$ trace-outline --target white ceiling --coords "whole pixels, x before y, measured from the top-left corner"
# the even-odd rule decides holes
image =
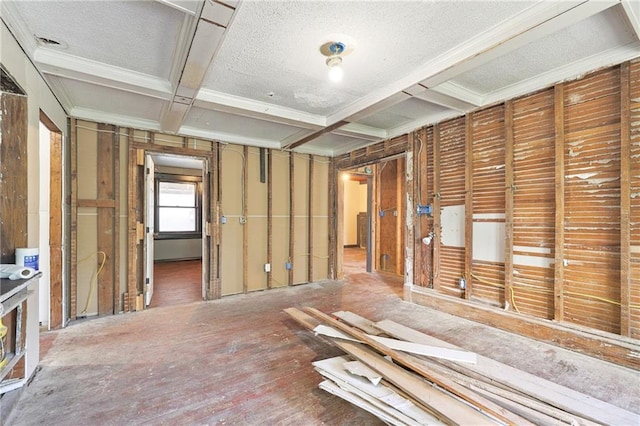
[[[338,155],[481,107],[527,93],[590,71],[640,56],[640,4],[637,0],[545,1],[257,0],[1,1],[2,18],[45,78],[70,116],[95,121],[235,143],[330,155]],[[343,59],[345,77],[341,83],[330,83],[320,46],[327,41],[344,41],[348,52]],[[59,45],[44,44],[37,37],[55,40]]]

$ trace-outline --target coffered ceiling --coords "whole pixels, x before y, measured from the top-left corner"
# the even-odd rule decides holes
[[[70,116],[119,125],[235,143],[330,155],[338,155],[490,104],[529,93],[559,81],[574,78],[586,72],[640,56],[640,1],[459,1],[241,0],[1,1],[2,18],[55,93]],[[346,47],[343,58],[344,78],[340,83],[330,82],[321,45],[331,41],[343,42]]]

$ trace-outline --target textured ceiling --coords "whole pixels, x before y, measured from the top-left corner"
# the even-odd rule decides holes
[[[545,1],[471,1],[239,0],[20,1],[4,0],[0,3],[1,19],[48,82],[69,116],[125,126],[235,143],[331,155],[336,155],[504,100],[509,99],[588,72],[640,56],[640,2],[631,0]],[[337,84],[329,82],[321,44],[330,41],[345,42],[348,54],[343,57],[344,80]],[[59,45],[43,44],[37,37],[59,41]]]

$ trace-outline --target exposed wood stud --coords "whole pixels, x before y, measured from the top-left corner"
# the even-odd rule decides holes
[[[110,208],[98,208],[97,245],[98,252],[104,253],[104,264],[101,272],[97,277],[97,289],[98,315],[110,315],[114,313],[114,274],[115,270],[114,259],[114,211]],[[115,137],[114,126],[99,123],[97,138],[97,199],[107,199],[113,201],[114,193],[114,143]]]
[[[405,162],[405,172],[403,177],[405,191],[400,198],[404,203],[404,208],[398,216],[398,220],[403,231],[405,231],[403,244],[404,246],[404,264],[405,284],[416,284],[416,270],[414,261],[415,257],[415,241],[417,216],[415,212],[416,200],[415,198],[417,193],[415,186],[416,178],[416,174],[418,170],[417,164],[418,158],[416,146],[416,132],[411,132],[408,136],[408,147],[407,156]],[[408,299],[409,294],[404,298]]]
[[[248,165],[249,147],[245,145],[243,148],[243,194],[243,206],[242,215],[245,219],[242,235],[243,235],[242,256],[242,271],[243,293],[248,293],[248,263],[249,257],[248,253],[249,235],[249,230],[250,224],[247,219],[248,211],[248,194],[249,174]]]
[[[120,214],[121,210],[120,201],[120,133],[120,127],[115,127],[115,131],[113,143],[114,159],[113,195],[115,206],[113,222],[113,252],[114,272],[113,281],[114,279],[113,300],[113,312],[116,313],[120,312],[120,228]]]
[[[413,265],[412,284],[422,286],[422,276],[421,272],[423,267],[422,260],[421,236],[423,235],[422,216],[417,215],[417,207],[423,198],[421,194],[422,175],[421,174],[422,169],[421,162],[422,148],[424,144],[424,139],[422,135],[424,132],[424,128],[413,132],[413,162],[412,166],[413,172],[413,194],[412,198],[413,202],[413,206],[411,210],[414,215],[413,226],[407,229],[413,233],[411,241]]]
[[[269,149],[267,153],[267,174],[266,178],[267,186],[267,261],[273,268],[273,179],[272,175],[273,165],[273,150]],[[273,285],[273,279],[272,272],[267,273],[267,288],[271,289]]]
[[[514,174],[514,140],[513,117],[513,102],[508,100],[505,104],[504,116],[505,126],[505,278],[504,301],[512,301],[511,293],[513,289],[513,243],[514,245],[513,232],[514,198],[515,189],[513,172]],[[510,303],[505,302],[505,306],[510,306],[513,308]]]
[[[404,222],[403,217],[405,213],[403,207],[406,196],[404,189],[405,177],[403,172],[405,169],[407,161],[406,162],[406,156],[395,160],[396,166],[396,195],[395,199],[396,203],[395,208],[396,213],[395,220],[396,231],[395,254],[395,273],[398,275],[403,275],[404,271],[404,265],[403,265],[405,242],[403,236],[403,226]]]
[[[127,278],[127,300],[125,304],[130,312],[135,312],[137,291],[138,261],[138,247],[139,243],[138,234],[137,205],[137,183],[138,151],[134,146],[134,133],[133,129],[128,129],[128,174],[127,172],[128,204],[127,208],[128,214],[128,225]]]
[[[313,231],[314,225],[314,214],[313,210],[314,196],[314,156],[309,154],[309,166],[308,189],[308,265],[308,273],[307,282],[314,282],[313,275],[314,251],[314,235]]]
[[[620,165],[621,169],[620,184],[620,284],[620,301],[621,305],[620,314],[620,334],[624,336],[631,336],[631,331],[631,278],[632,274],[631,269],[631,187],[630,183],[631,177],[631,168],[630,125],[631,121],[630,102],[630,66],[628,61],[621,65],[620,72],[621,76],[621,142]]]
[[[344,275],[343,267],[344,255],[344,232],[338,232],[338,229],[342,230],[344,226],[344,182],[340,176],[340,172],[335,165],[335,161],[332,162],[334,172],[333,173],[333,182],[335,189],[335,217],[329,219],[335,221],[334,229],[336,229],[335,244],[335,256],[336,270],[334,279],[342,279]]]
[[[564,321],[564,237],[565,233],[564,224],[564,178],[565,172],[564,149],[564,85],[561,83],[555,86],[554,98],[555,142],[555,168],[556,172],[555,181],[555,196],[556,200],[555,211],[555,265],[554,288],[554,319],[557,321]]]
[[[77,225],[78,215],[77,196],[78,192],[77,171],[77,119],[71,117],[70,132],[70,159],[71,189],[71,229],[70,237],[71,241],[70,254],[70,285],[69,298],[70,320],[75,320],[77,311],[77,247],[78,239]]]
[[[463,294],[465,299],[470,299],[473,292],[473,277],[472,279],[473,266],[473,174],[474,157],[473,150],[473,115],[469,112],[465,117],[465,156],[466,160],[465,177],[465,234],[464,277],[466,280],[466,288]]]
[[[434,232],[435,236],[431,243],[433,246],[433,288],[439,291],[440,283],[440,276],[439,272],[440,266],[441,226],[440,187],[440,124],[435,124],[433,128],[433,189],[433,212]]]
[[[293,285],[294,252],[294,245],[295,215],[295,195],[294,191],[295,187],[294,183],[295,179],[294,174],[295,169],[294,165],[295,159],[295,154],[292,152],[289,153],[289,190],[290,194],[289,201],[289,247],[288,251],[289,255],[289,263],[290,267],[288,273],[288,284],[289,286]]]
[[[328,198],[328,228],[329,234],[328,238],[329,256],[329,265],[328,278],[333,279],[337,279],[337,257],[336,253],[338,249],[338,232],[337,223],[339,222],[336,215],[338,210],[337,205],[337,200],[336,196],[338,179],[337,178],[337,171],[335,165],[335,158],[331,157],[330,160],[328,177],[329,181],[328,189],[329,193]]]

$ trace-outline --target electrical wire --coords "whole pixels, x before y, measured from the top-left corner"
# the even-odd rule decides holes
[[[97,284],[97,279],[99,275],[103,269],[106,262],[107,256],[105,252],[101,251],[96,252],[89,255],[77,262],[79,264],[89,259],[95,255],[101,254],[103,257],[100,265],[96,272],[91,276],[89,292],[85,306],[81,314],[86,314],[93,294],[94,284]]]

